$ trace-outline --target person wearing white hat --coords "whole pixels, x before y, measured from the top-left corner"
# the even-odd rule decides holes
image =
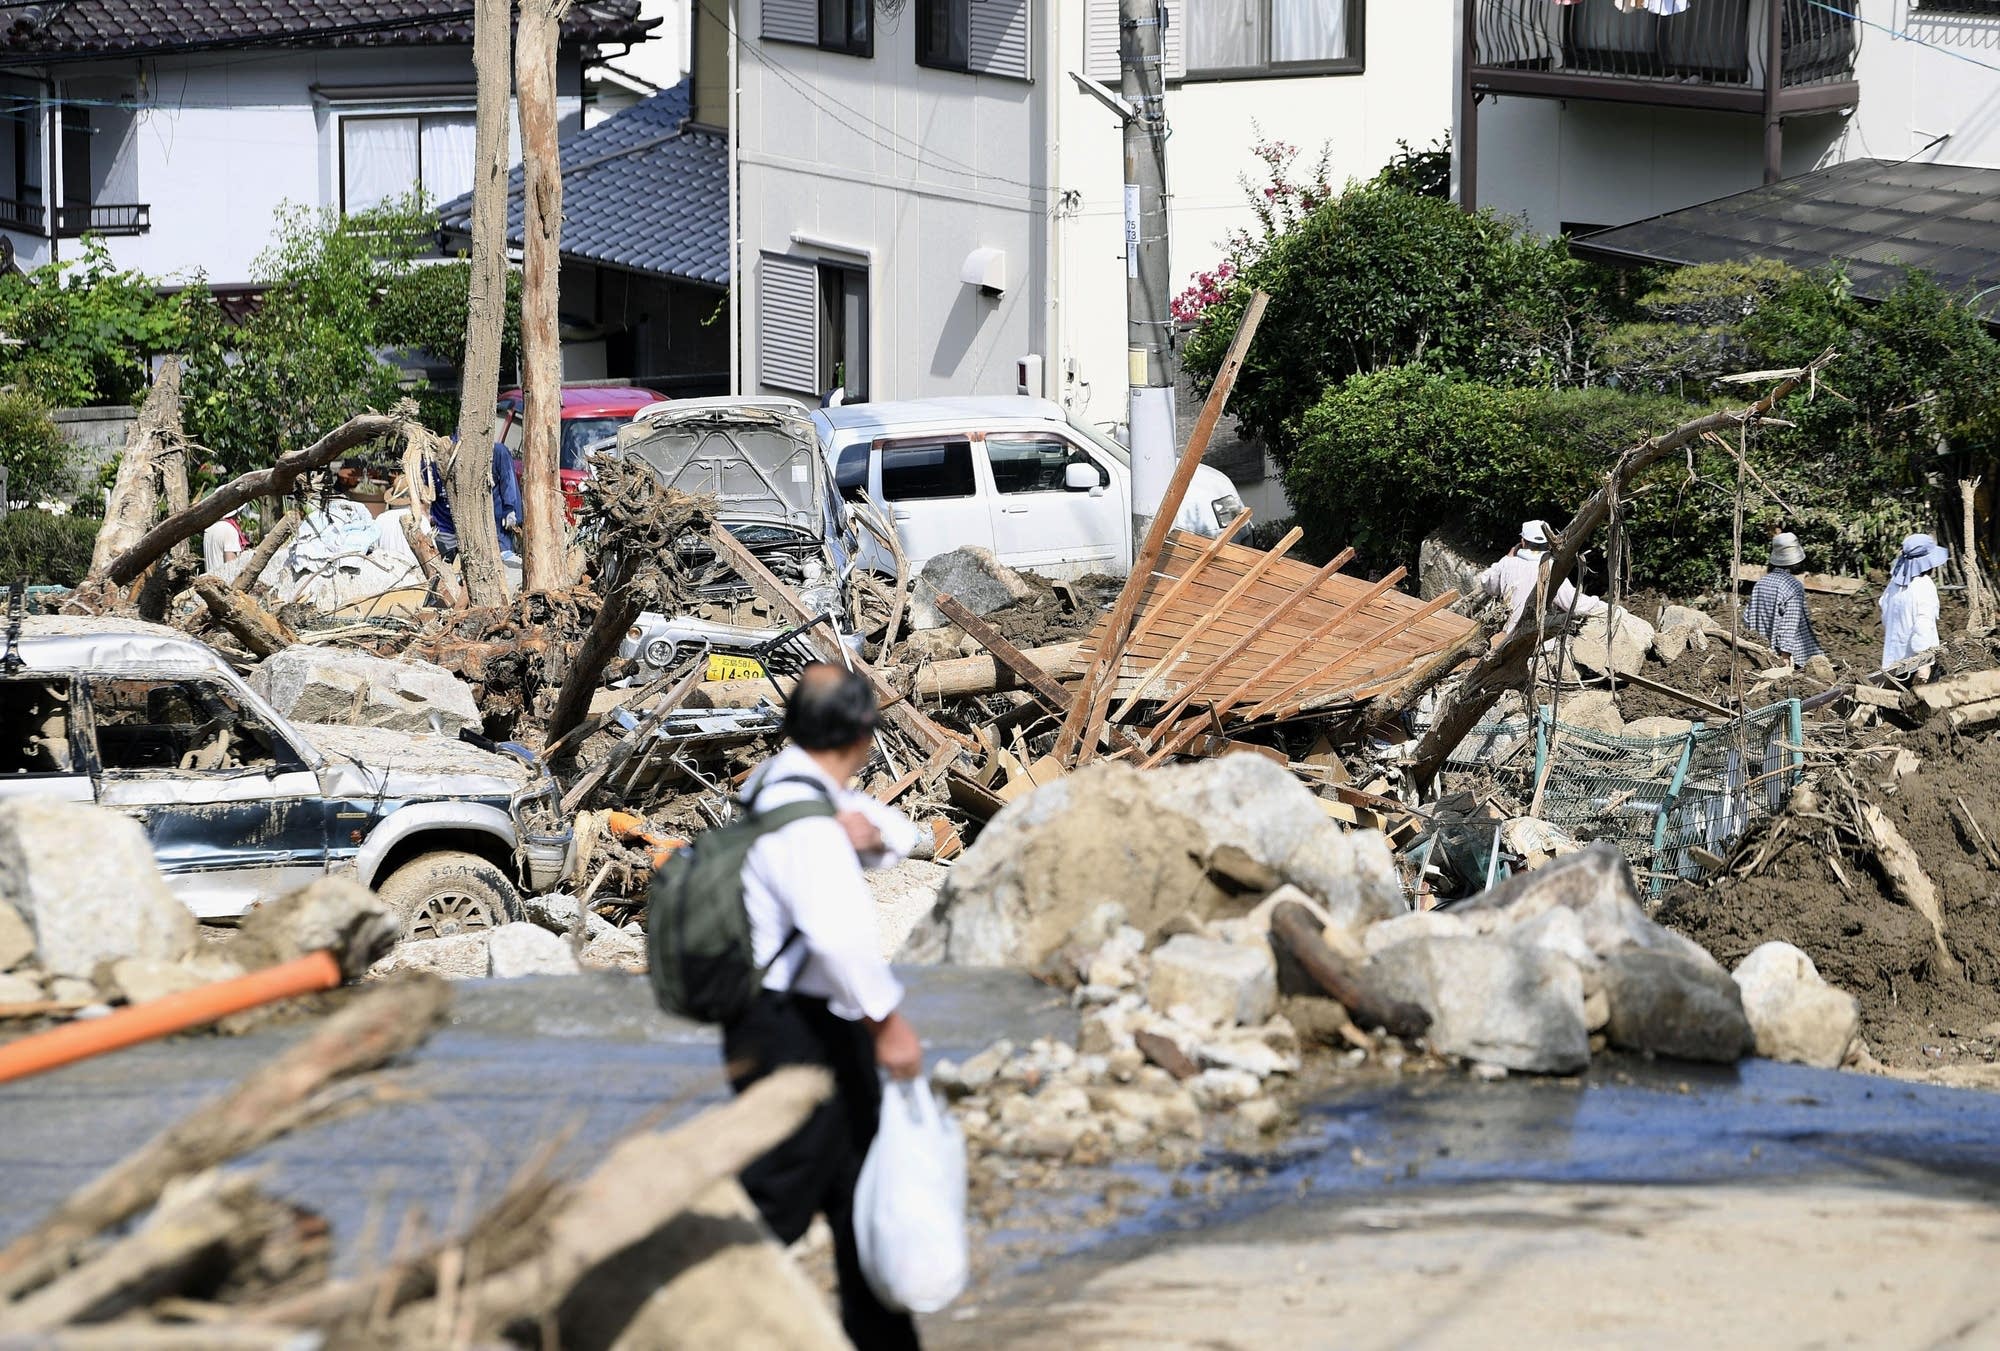
[[[1518,545],[1481,574],[1477,583],[1483,594],[1505,600],[1511,612],[1502,636],[1510,635],[1521,622],[1543,584],[1544,566],[1553,533],[1547,522],[1539,519],[1523,522]],[[1579,592],[1571,582],[1565,581],[1556,590],[1551,602],[1551,608],[1580,617],[1605,613],[1608,608],[1603,601]]]
[[[231,566],[243,551],[246,541],[237,520],[237,511],[232,511],[203,530],[202,543],[204,570],[209,575],[228,576],[232,570]]]
[[[1884,628],[1883,668],[1893,667],[1911,657],[1940,646],[1938,626],[1940,603],[1937,587],[1928,574],[1950,558],[1949,550],[1937,544],[1929,534],[1908,535],[1893,566],[1891,578],[1878,601]]]
[[[1772,538],[1768,573],[1756,583],[1743,614],[1744,625],[1779,654],[1800,667],[1824,652],[1810,620],[1804,586],[1794,571],[1804,560],[1804,552],[1795,535],[1787,531]]]

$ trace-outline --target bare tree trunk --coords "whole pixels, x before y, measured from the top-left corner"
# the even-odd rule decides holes
[[[105,519],[96,540],[88,576],[93,580],[104,577],[112,564],[148,531],[158,508],[156,451],[163,434],[179,435],[181,408],[180,392],[181,368],[179,357],[164,358],[158,377],[145,399],[128,437],[107,507]]]
[[[474,19],[474,60],[477,84],[474,187],[466,344],[458,425],[458,451],[451,462],[448,493],[460,549],[460,568],[471,605],[502,606],[508,598],[492,506],[491,452],[506,304],[506,216],[511,7],[508,0],[476,0]]]
[[[556,122],[556,65],[560,22],[569,0],[522,0],[516,55],[524,166],[522,342],[525,434],[522,453],[522,547],[524,592],[551,592],[570,582],[559,471],[559,443],[561,404],[561,359],[558,323],[558,288],[562,185]]]

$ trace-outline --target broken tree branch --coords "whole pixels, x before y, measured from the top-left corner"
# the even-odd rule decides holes
[[[216,576],[204,575],[196,579],[194,589],[214,618],[238,640],[251,655],[261,658],[270,656],[298,642],[297,635],[249,594],[235,589]]]
[[[999,631],[948,593],[941,593],[933,600],[937,609],[988,650],[996,661],[1021,678],[1052,711],[1059,715],[1067,713],[1071,697],[1053,678],[1017,647],[1003,637]]]
[[[250,592],[279,549],[295,534],[301,519],[296,511],[289,511],[268,530],[240,567],[232,583],[235,590]]]
[[[1747,425],[1763,416],[1838,355],[1830,349],[1803,368],[1787,376],[1765,396],[1740,410],[1713,413],[1690,421],[1625,451],[1606,475],[1605,484],[1584,501],[1561,534],[1560,542],[1551,554],[1546,574],[1548,592],[1553,595],[1574,569],[1579,552],[1608,518],[1613,499],[1625,494],[1634,476],[1707,432]],[[1505,690],[1521,685],[1538,639],[1538,629],[1524,623],[1498,642],[1465,678],[1454,700],[1443,708],[1417,748],[1409,769],[1411,782],[1421,785],[1433,780],[1450,752],[1458,745]]]
[[[272,466],[238,476],[184,511],[161,521],[112,561],[103,573],[113,584],[127,586],[179,541],[199,534],[208,527],[257,497],[278,497],[290,492],[300,477],[377,438],[400,433],[408,421],[402,413],[388,414],[363,414],[355,416],[305,448],[280,457]]]
[[[1298,961],[1307,974],[1346,1009],[1354,1021],[1363,1028],[1378,1027],[1401,1039],[1414,1039],[1428,1030],[1430,1016],[1416,1005],[1390,999],[1372,987],[1359,968],[1337,955],[1323,939],[1319,922],[1306,907],[1292,900],[1278,904],[1271,915],[1271,932]]]

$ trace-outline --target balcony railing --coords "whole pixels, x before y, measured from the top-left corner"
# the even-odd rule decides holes
[[[1821,88],[1822,95],[1787,97],[1788,110],[1850,99],[1859,32],[1854,20],[1807,0],[1682,0],[1679,12],[1665,13],[1677,0],[1633,8],[1616,0],[1474,0],[1476,16],[1475,86],[1498,91],[1726,108],[1754,108],[1761,103],[1766,77],[1770,4],[1780,5],[1779,88],[1788,92]]]
[[[72,204],[59,207],[55,213],[58,237],[73,238],[88,233],[111,235],[132,235],[146,232],[150,227],[150,206],[145,204]]]
[[[40,235],[45,229],[45,210],[41,204],[9,198],[0,198],[0,227]]]

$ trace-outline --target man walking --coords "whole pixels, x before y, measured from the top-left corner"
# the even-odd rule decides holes
[[[1811,623],[1804,586],[1794,571],[1804,560],[1804,552],[1795,535],[1788,532],[1773,537],[1767,574],[1756,583],[1743,614],[1744,625],[1780,655],[1790,658],[1794,667],[1803,668],[1810,659],[1824,654]]]
[[[823,796],[837,813],[794,820],[758,840],[747,855],[742,876],[744,905],[751,925],[753,965],[767,968],[761,991],[742,1016],[724,1027],[724,1051],[732,1088],[739,1092],[783,1065],[818,1065],[832,1072],[836,1089],[796,1133],[743,1171],[741,1182],[778,1240],[789,1244],[803,1235],[815,1213],[824,1214],[833,1233],[843,1329],[861,1351],[917,1347],[916,1328],[908,1315],[889,1311],[875,1298],[860,1270],[852,1212],[855,1185],[878,1121],[881,1093],[877,1067],[900,1079],[920,1075],[923,1057],[916,1033],[898,1011],[904,993],[878,949],[873,900],[862,878],[862,868],[889,866],[905,857],[918,840],[918,829],[897,811],[846,788],[872,754],[878,711],[875,689],[861,676],[836,666],[815,663],[802,672],[786,709],[785,730],[791,743],[753,776],[741,795],[748,809],[760,813]]]

